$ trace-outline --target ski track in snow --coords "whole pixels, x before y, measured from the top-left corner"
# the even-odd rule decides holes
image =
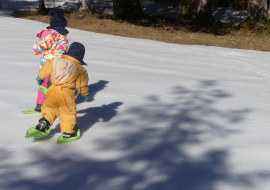
[[[61,189],[96,190],[229,190],[270,190],[269,137],[270,132],[269,125],[270,96],[269,81],[269,52],[264,52],[205,46],[193,46],[172,44],[148,40],[127,38],[89,32],[68,28],[70,44],[76,41],[83,43],[86,48],[85,62],[88,63],[90,98],[85,103],[80,95],[77,101],[78,124],[82,132],[81,138],[75,142],[57,145],[56,140],[61,133],[59,127],[59,118],[53,124],[50,135],[42,139],[25,139],[24,136],[27,129],[37,124],[41,115],[22,115],[20,111],[34,108],[38,89],[35,79],[38,73],[39,57],[33,54],[31,48],[39,31],[47,27],[47,24],[26,20],[7,17],[0,17],[0,34],[1,73],[0,78],[0,120],[2,132],[0,136],[0,190],[57,190]]]

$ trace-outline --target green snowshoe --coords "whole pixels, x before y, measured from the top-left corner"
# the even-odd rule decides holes
[[[74,127],[75,132],[74,133],[74,134],[63,133],[63,136],[62,134],[59,138],[58,136],[57,143],[58,144],[64,143],[68,142],[71,142],[76,140],[80,138],[80,130],[76,124]]]
[[[41,114],[41,112],[39,112],[34,109],[31,110],[21,111],[21,113],[26,114]]]
[[[50,131],[50,127],[49,129],[50,124],[48,120],[46,118],[42,118],[39,120],[39,124],[35,126],[30,128],[27,130],[25,138],[33,137],[36,138],[41,138],[46,136],[49,135]]]
[[[41,131],[35,128],[37,127],[35,126],[33,127],[32,127],[27,130],[25,138],[33,137],[36,138],[41,138],[46,136],[49,135],[50,131],[50,129],[49,129],[45,132]]]

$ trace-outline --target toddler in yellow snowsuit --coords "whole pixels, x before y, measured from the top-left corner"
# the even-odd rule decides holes
[[[37,138],[47,136],[50,131],[50,127],[58,116],[60,115],[60,127],[63,134],[59,137],[57,142],[60,143],[72,141],[78,139],[80,135],[80,131],[77,126],[75,126],[77,117],[76,116],[77,113],[76,108],[76,103],[75,103],[77,96],[73,90],[75,89],[84,97],[84,101],[87,101],[89,97],[88,80],[88,74],[86,69],[81,66],[83,65],[87,65],[83,60],[85,49],[83,45],[77,42],[73,42],[70,46],[67,53],[64,53],[62,57],[56,57],[50,60],[46,61],[44,67],[40,71],[36,80],[40,85],[45,78],[51,77],[51,81],[52,85],[47,92],[47,98],[42,106],[41,113],[42,116],[40,120],[38,125],[29,129],[26,134],[26,137],[33,137]]]

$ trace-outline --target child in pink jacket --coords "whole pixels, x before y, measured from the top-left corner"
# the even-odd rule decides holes
[[[68,46],[68,41],[67,34],[70,32],[64,28],[67,26],[67,22],[65,18],[63,13],[56,13],[56,12],[52,10],[48,13],[51,17],[50,22],[50,26],[49,26],[45,29],[39,32],[37,35],[36,41],[33,47],[33,52],[37,55],[41,55],[40,62],[40,69],[43,67],[46,61],[51,59],[55,57],[61,57],[63,53],[67,52]],[[46,98],[39,90],[38,92],[36,104],[37,102],[37,105],[34,111],[41,112],[41,107]],[[46,87],[47,89],[50,85],[50,78],[46,78],[42,84],[42,86]]]

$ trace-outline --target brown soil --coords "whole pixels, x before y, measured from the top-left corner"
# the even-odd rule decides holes
[[[78,13],[66,13],[65,16],[68,23],[68,27],[94,32],[109,34],[120,36],[136,38],[147,39],[172,43],[191,45],[198,45],[215,46],[242,49],[248,49],[266,51],[270,51],[270,36],[267,28],[263,27],[254,29],[250,29],[241,27],[223,27],[222,29],[210,27],[195,27],[189,24],[177,24],[173,21],[157,19],[153,22],[146,19],[138,21],[126,21],[113,19],[111,15],[105,15],[95,14],[88,12],[80,12]],[[39,21],[45,23],[49,23],[50,19],[50,15],[40,15],[33,11],[28,12],[14,12],[15,17]]]

